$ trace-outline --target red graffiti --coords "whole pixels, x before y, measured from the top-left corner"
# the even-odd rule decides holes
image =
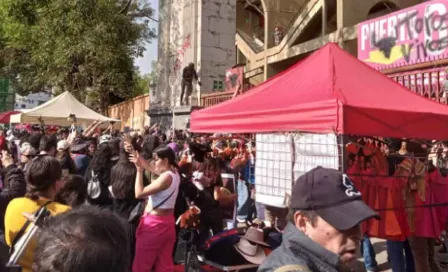
[[[189,33],[185,38],[183,43],[179,50],[177,50],[177,57],[174,63],[174,71],[176,72],[180,70],[182,65],[182,63],[181,59],[184,56],[187,49],[190,48],[191,44],[191,36]]]

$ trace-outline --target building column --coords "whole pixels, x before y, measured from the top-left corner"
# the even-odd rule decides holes
[[[337,3],[337,30],[339,34],[336,41],[341,48],[344,49],[345,45],[345,44],[342,33],[342,29],[343,29],[347,26],[346,21],[346,12],[345,8],[346,0],[338,0]]]

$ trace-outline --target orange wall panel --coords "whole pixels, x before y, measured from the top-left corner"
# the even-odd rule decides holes
[[[123,130],[127,127],[136,130],[141,129],[149,125],[149,116],[146,114],[149,109],[149,94],[136,97],[130,100],[123,102],[119,104],[113,105],[108,108],[108,117],[117,119],[121,120],[121,130]]]

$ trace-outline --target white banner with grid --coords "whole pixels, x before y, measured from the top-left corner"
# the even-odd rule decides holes
[[[292,188],[294,181],[304,173],[318,166],[339,169],[340,157],[338,146],[338,137],[333,134],[292,133],[294,134],[256,134],[256,154],[255,173],[256,195],[256,201],[266,205],[277,207],[287,207]]]

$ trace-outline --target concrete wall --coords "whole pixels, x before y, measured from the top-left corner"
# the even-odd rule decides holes
[[[236,49],[235,45],[236,23],[236,0],[208,0],[202,2],[200,31],[201,30],[200,48],[198,56],[199,68],[202,83],[201,94],[213,91],[213,81],[224,81],[226,70],[236,64]]]
[[[235,35],[236,31],[236,0],[160,0],[158,63],[160,67],[159,72],[160,76],[157,85],[156,94],[152,102],[151,109],[153,105],[164,108],[171,108],[179,103],[181,90],[181,79],[182,69],[191,62],[195,64],[199,77],[203,84],[200,91],[204,93],[212,91],[214,80],[225,80],[225,70],[236,63]],[[193,96],[196,96],[200,86],[194,84]]]
[[[298,12],[303,9],[304,5],[310,0],[265,0],[266,9],[265,13],[268,18],[267,22],[268,40],[268,48],[274,46],[274,37],[273,35],[275,27],[282,27],[286,31],[291,24],[292,20],[296,18]]]
[[[322,38],[322,6],[323,0],[262,0],[265,16],[265,35],[268,39],[267,49],[255,54],[243,49],[250,47],[244,39],[237,39],[239,50],[246,58],[239,57],[246,62],[246,78],[252,77],[257,69],[264,69],[265,80],[281,71],[280,66],[270,67],[273,63],[284,61],[315,50],[329,42],[337,42],[343,48],[355,55],[357,51],[356,44],[356,25],[361,22],[389,13],[425,2],[424,0],[326,0],[327,11],[326,32]],[[290,37],[282,41],[278,47],[273,45],[273,35],[275,26],[285,27],[283,36]],[[243,30],[247,28],[244,19],[237,17],[237,30]],[[376,12],[371,10],[377,5]],[[238,11],[238,16],[244,12]]]
[[[170,71],[169,67],[171,50],[170,42],[171,42],[170,36],[171,11],[171,0],[160,0],[159,2],[158,47],[158,61],[159,75],[155,92],[151,94],[151,109],[160,108],[170,105],[167,103],[166,94],[171,94],[171,87],[169,83],[169,79]]]
[[[361,0],[363,1],[355,0],[337,0],[338,4],[338,12],[341,14],[338,17],[338,24],[339,28],[344,27],[352,26],[371,18],[369,14],[370,9],[378,3],[383,2],[396,5],[400,9],[407,8],[416,5],[420,3],[425,2],[425,0],[390,0],[386,1],[382,0]],[[382,13],[378,15],[385,15]]]
[[[255,28],[260,25],[260,21],[261,15],[258,13],[250,11],[249,10],[244,8],[244,3],[242,2],[238,2],[236,8],[236,25],[239,31],[241,31],[247,34],[251,37],[253,36]]]

